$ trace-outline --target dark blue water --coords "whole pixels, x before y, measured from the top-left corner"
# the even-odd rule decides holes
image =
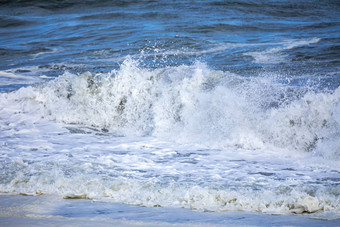
[[[56,77],[66,71],[81,73],[85,71],[96,72],[107,72],[117,68],[125,57],[129,55],[141,60],[141,65],[153,68],[193,63],[198,60],[206,63],[210,68],[233,72],[243,76],[259,76],[267,74],[276,74],[283,78],[284,83],[304,84],[313,81],[320,87],[335,88],[340,85],[339,73],[340,63],[340,1],[276,1],[246,1],[240,0],[232,1],[73,1],[0,1],[0,70],[17,74],[38,77],[43,75]],[[9,86],[1,84],[1,91],[11,90],[24,85],[12,82]]]

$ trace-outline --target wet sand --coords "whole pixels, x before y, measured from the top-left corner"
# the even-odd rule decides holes
[[[50,195],[34,196],[12,195],[2,195],[0,198],[0,226],[124,226],[226,226],[310,226],[340,226],[340,220],[325,220],[310,218],[313,216],[307,215],[271,215],[259,213],[241,212],[210,212],[194,211],[186,209],[180,209],[157,207],[143,207],[121,204],[97,202],[89,200],[80,199],[72,200]]]

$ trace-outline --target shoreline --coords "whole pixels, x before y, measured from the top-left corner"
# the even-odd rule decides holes
[[[304,215],[274,215],[252,212],[204,212],[185,209],[158,207],[144,207],[113,203],[97,202],[91,200],[79,199],[63,199],[57,196],[51,195],[30,196],[18,195],[0,195],[0,226],[94,226],[123,226],[194,226],[307,226],[311,227],[315,226],[333,226],[340,225],[340,219],[328,220],[315,219]]]

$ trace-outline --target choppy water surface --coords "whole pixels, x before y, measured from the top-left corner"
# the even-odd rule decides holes
[[[0,192],[8,194],[55,194],[65,198],[86,198],[95,200],[146,206],[158,206],[215,211],[255,211],[273,214],[306,213],[327,219],[340,217],[340,54],[339,50],[340,6],[336,1],[83,1],[51,1],[45,4],[38,1],[10,1],[0,3],[0,169]]]

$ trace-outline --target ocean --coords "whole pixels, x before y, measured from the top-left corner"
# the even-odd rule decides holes
[[[61,225],[74,225],[93,224],[127,226],[189,226],[193,225],[280,226],[340,226],[340,1],[292,0],[169,1],[123,0],[111,1],[75,0],[49,1],[1,0],[0,6],[0,225],[49,225],[56,221]]]

